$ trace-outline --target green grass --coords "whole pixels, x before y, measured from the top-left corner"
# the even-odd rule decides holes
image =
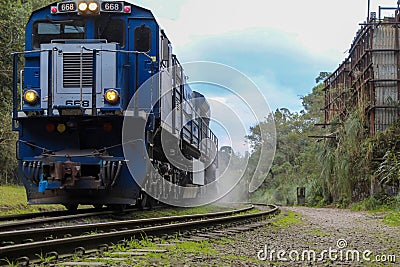
[[[20,186],[0,186],[0,206],[3,207],[18,205],[22,205],[26,204],[27,201],[24,187]]]
[[[214,259],[212,266],[227,266],[225,263],[235,261],[245,263],[247,262],[261,264],[257,259],[250,257],[239,256],[231,254],[219,254],[214,248],[214,241],[189,241],[177,243],[172,246],[168,247],[168,253],[149,253],[146,257],[132,266],[152,266],[153,263],[156,266],[181,266],[183,264],[182,260],[186,258],[194,258],[198,257],[202,259]],[[199,262],[189,262],[187,266],[209,266],[208,260],[204,261],[200,260]],[[216,261],[224,263],[216,263]],[[144,247],[149,247],[148,244]]]
[[[170,251],[174,251],[174,250],[179,253],[187,254],[202,255],[215,255],[217,252],[212,247],[211,243],[207,241],[201,241],[199,242],[185,242],[179,243],[174,247],[174,249]]]
[[[285,214],[281,214],[278,216],[276,221],[272,222],[272,225],[276,226],[280,228],[288,228],[294,225],[297,225],[305,223],[300,219],[301,217],[301,215],[295,212],[291,211],[287,211],[287,213]]]
[[[355,203],[351,204],[349,208],[354,211],[360,211],[379,212],[400,211],[399,209],[400,205],[400,197],[393,197],[379,196],[377,197],[370,197],[362,200],[362,201]]]
[[[320,229],[315,229],[309,232],[310,236],[311,235],[320,237],[329,236],[329,234],[321,231]]]
[[[384,223],[390,226],[400,227],[400,212],[389,212],[388,215],[385,216],[383,220]]]
[[[400,195],[396,197],[387,197],[377,198],[371,197],[363,200],[357,203],[352,204],[350,207],[351,210],[356,211],[367,211],[371,213],[376,213],[381,212],[386,214],[383,220],[385,224],[390,226],[399,227],[400,225]]]
[[[143,256],[141,256],[139,261],[137,262],[132,261],[132,258],[128,257],[126,262],[131,266],[155,266],[175,266],[179,262],[187,255],[203,257],[212,256],[217,254],[216,250],[212,247],[212,243],[207,241],[195,242],[187,241],[189,242],[182,242],[176,243],[166,248],[169,251],[166,253],[149,253]],[[128,241],[126,247],[122,247],[119,245],[115,245],[109,252],[105,252],[104,255],[107,257],[112,257],[114,251],[128,251],[132,249],[164,249],[158,246],[158,244],[151,241],[147,236],[143,236],[141,240],[132,239]]]
[[[24,187],[20,186],[0,186],[0,215],[17,214],[36,212],[43,211],[59,210],[63,210],[65,208],[61,205],[27,205],[27,199]]]
[[[226,263],[238,262],[243,263],[250,263],[260,265],[263,263],[253,257],[240,256],[232,254],[221,254],[213,247],[217,244],[221,244],[221,240],[214,240],[210,241],[189,241],[176,243],[166,248],[169,252],[165,253],[150,253],[142,257],[140,261],[135,263],[131,262],[132,266],[186,266],[231,266]],[[157,244],[151,242],[146,237],[140,241],[134,241],[128,242],[128,248],[148,248],[157,247]],[[192,259],[197,257],[201,260],[198,262],[193,262],[189,261],[187,264],[183,264],[184,260],[188,258]],[[225,243],[232,243],[233,241],[227,238],[224,238]],[[203,261],[204,259],[208,259],[214,262],[210,265],[208,260]]]

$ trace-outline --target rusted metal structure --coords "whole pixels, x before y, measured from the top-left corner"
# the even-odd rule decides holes
[[[393,8],[379,7],[379,17],[376,17],[376,13],[372,13],[367,23],[361,24],[361,29],[358,31],[349,51],[349,55],[335,71],[325,81],[325,106],[323,109],[325,113],[325,125],[329,125],[334,123],[343,121],[347,116],[350,111],[357,107],[363,110],[366,120],[366,126],[369,130],[372,137],[379,131],[385,130],[388,126],[396,122],[400,117],[400,32],[399,7]],[[394,11],[395,16],[390,18],[386,17],[381,20],[381,11],[389,9]]]

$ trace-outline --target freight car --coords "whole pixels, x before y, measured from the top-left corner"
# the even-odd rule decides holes
[[[210,106],[204,96],[191,90],[181,64],[173,53],[171,43],[151,12],[144,8],[122,1],[79,0],[57,2],[33,12],[26,26],[26,52],[14,52],[13,107],[13,129],[18,132],[17,153],[19,175],[26,189],[29,204],[62,204],[69,209],[76,209],[80,203],[100,207],[104,205],[122,207],[135,204],[146,206],[150,199],[183,201],[203,197],[201,187],[215,180],[217,164],[218,139],[209,127],[210,117]],[[173,160],[175,154],[182,154],[185,159]],[[168,147],[172,142],[178,150]]]

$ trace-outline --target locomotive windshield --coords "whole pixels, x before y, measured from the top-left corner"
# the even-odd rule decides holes
[[[85,39],[87,30],[85,21],[81,20],[71,21],[39,21],[34,23],[33,30],[33,46],[35,49],[39,49],[41,44],[49,43],[53,40],[70,39]],[[125,44],[125,31],[115,29],[124,29],[126,23],[122,20],[97,20],[95,24],[96,29],[95,34],[95,39],[104,39],[110,42],[114,42],[119,43],[123,48]]]
[[[84,21],[66,21],[58,22],[44,21],[34,22],[33,31],[33,48],[40,48],[40,44],[45,43],[51,43],[52,40],[61,39],[85,39],[86,27]]]

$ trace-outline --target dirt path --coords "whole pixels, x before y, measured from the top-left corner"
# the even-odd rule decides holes
[[[400,266],[400,227],[388,227],[382,223],[382,215],[374,215],[362,212],[326,208],[320,209],[301,207],[282,208],[284,213],[289,214],[286,224],[269,225],[251,232],[236,235],[230,243],[217,246],[218,253],[225,253],[241,256],[243,260],[231,262],[233,266],[257,266],[261,265],[270,266],[390,266]]]

